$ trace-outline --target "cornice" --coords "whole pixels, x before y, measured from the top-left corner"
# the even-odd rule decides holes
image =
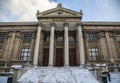
[[[0,26],[28,26],[30,25],[34,26],[38,25],[38,22],[0,22]]]
[[[120,26],[120,22],[84,22],[86,21],[82,22],[83,27],[84,25],[87,26],[94,26],[92,25],[101,26]]]

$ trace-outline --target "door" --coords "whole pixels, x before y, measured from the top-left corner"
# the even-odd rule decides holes
[[[43,55],[43,66],[48,66],[49,56],[49,48],[44,48]]]
[[[75,48],[69,48],[69,65],[72,66],[76,66],[76,53]]]
[[[55,66],[57,67],[65,65],[64,64],[63,52],[63,48],[56,48],[56,65]]]

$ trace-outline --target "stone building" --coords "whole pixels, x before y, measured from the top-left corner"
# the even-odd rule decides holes
[[[37,66],[53,66],[57,67],[62,66],[77,66],[87,64],[101,64],[101,63],[109,65],[114,64],[119,65],[120,63],[120,22],[85,22],[81,21],[83,15],[82,11],[78,12],[68,9],[64,8],[61,4],[58,4],[57,7],[46,11],[42,12],[37,11],[36,15],[38,20],[37,22],[0,22],[0,66],[8,66],[20,64],[20,65],[24,65],[29,62],[29,64]]]

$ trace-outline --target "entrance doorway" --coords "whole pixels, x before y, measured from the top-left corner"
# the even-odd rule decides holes
[[[76,66],[76,52],[75,48],[69,48],[69,65],[72,66]]]
[[[44,48],[43,55],[43,66],[48,66],[49,56],[49,48]]]
[[[57,67],[62,66],[64,66],[64,59],[63,54],[64,56],[63,52],[63,48],[56,48],[56,62],[55,66]]]

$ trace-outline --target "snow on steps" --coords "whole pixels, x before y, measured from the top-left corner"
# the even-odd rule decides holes
[[[79,67],[37,67],[39,68],[35,68],[28,70],[25,74],[24,73],[18,81],[18,83],[99,83],[92,75],[87,69],[83,69]]]

